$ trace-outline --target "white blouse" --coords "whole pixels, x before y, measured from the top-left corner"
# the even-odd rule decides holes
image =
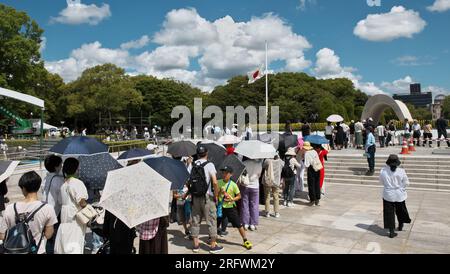
[[[390,202],[402,202],[407,199],[407,195],[406,188],[409,184],[409,180],[406,173],[404,169],[399,168],[394,172],[392,172],[389,166],[385,166],[381,171],[380,176],[380,181],[384,186],[383,195],[383,199]]]

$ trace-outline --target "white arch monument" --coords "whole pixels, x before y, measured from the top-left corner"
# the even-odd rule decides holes
[[[367,102],[362,113],[361,120],[366,120],[371,117],[377,125],[380,120],[381,116],[385,110],[389,108],[393,109],[400,121],[407,119],[412,123],[413,119],[408,108],[403,102],[396,100],[389,96],[384,94],[380,94],[371,97]]]

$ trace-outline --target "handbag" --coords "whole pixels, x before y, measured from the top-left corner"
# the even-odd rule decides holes
[[[240,181],[243,186],[248,186],[250,183],[249,177],[247,172],[245,171],[243,175],[240,177]]]
[[[83,208],[78,211],[75,216],[76,220],[80,223],[84,225],[86,225],[99,216],[99,213],[92,205],[88,204]],[[76,201],[67,188],[67,192],[70,197],[77,207],[79,207],[78,203]]]

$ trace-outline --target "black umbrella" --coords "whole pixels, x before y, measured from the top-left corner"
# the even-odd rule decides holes
[[[135,158],[142,158],[153,154],[150,150],[138,148],[134,148],[123,153],[118,157],[118,160],[132,159]]]
[[[289,148],[293,147],[297,147],[298,143],[298,137],[297,135],[282,133],[284,134],[280,134],[280,140],[278,149],[281,151],[287,151]]]
[[[218,171],[218,179],[223,179],[222,176],[222,172],[220,172],[220,168],[223,168],[224,166],[228,166],[232,168],[233,170],[232,180],[237,183],[237,181],[243,172],[245,168],[245,166],[242,162],[236,155],[232,154],[233,155],[228,155],[224,160]]]
[[[77,136],[73,137],[65,138],[53,146],[49,151],[55,153],[62,155],[90,155],[100,153],[108,152],[108,146],[94,138],[82,136]]]
[[[0,182],[2,182],[11,176],[20,162],[18,161],[0,161]]]
[[[96,154],[89,156],[79,156],[78,159],[80,164],[79,169],[80,170],[79,175],[80,179],[84,182],[87,188],[90,189],[102,190],[105,184],[108,172],[109,171],[121,168],[123,167],[108,153],[102,153],[100,154]]]
[[[161,175],[172,183],[171,188],[172,190],[179,189],[185,184],[189,177],[189,173],[185,165],[181,161],[170,158],[165,156],[161,157],[149,158],[143,161]]]
[[[175,158],[183,157],[187,156],[191,156],[196,154],[196,145],[189,141],[180,141],[171,144],[168,146],[168,150],[167,152]]]
[[[202,143],[198,145],[205,147],[208,151],[208,161],[212,162],[217,170],[221,167],[221,165],[225,159],[226,155],[226,149],[221,145],[214,143]]]

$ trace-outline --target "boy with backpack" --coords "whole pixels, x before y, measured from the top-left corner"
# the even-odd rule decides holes
[[[208,156],[207,148],[200,144],[197,148],[197,154],[199,159],[193,165],[188,182],[188,193],[183,195],[183,200],[190,194],[192,198],[192,214],[191,212],[192,221],[191,232],[194,244],[193,250],[194,254],[199,252],[199,240],[200,224],[203,216],[205,218],[207,223],[211,240],[210,245],[210,253],[217,253],[223,251],[223,247],[217,245],[216,241],[217,235],[217,210],[216,203],[219,193],[219,189],[216,177],[216,170],[214,164],[207,160]]]
[[[57,218],[53,207],[38,200],[38,193],[42,180],[36,172],[32,171],[23,175],[19,181],[19,185],[25,198],[25,200],[9,205],[4,212],[4,222],[0,226],[0,240],[3,240],[3,248],[5,253],[10,254],[41,254],[45,253],[46,240],[51,238],[54,232],[54,226],[57,222]]]
[[[243,224],[241,223],[239,213],[237,207],[236,202],[240,200],[241,196],[239,188],[236,183],[232,181],[231,177],[233,173],[233,169],[229,166],[226,166],[220,169],[223,173],[223,179],[218,181],[219,188],[220,190],[218,208],[218,218],[217,223],[220,224],[223,218],[227,218],[232,224],[234,228],[237,228],[243,240],[243,245],[246,249],[250,250],[252,248],[252,244],[246,237],[246,233]]]

